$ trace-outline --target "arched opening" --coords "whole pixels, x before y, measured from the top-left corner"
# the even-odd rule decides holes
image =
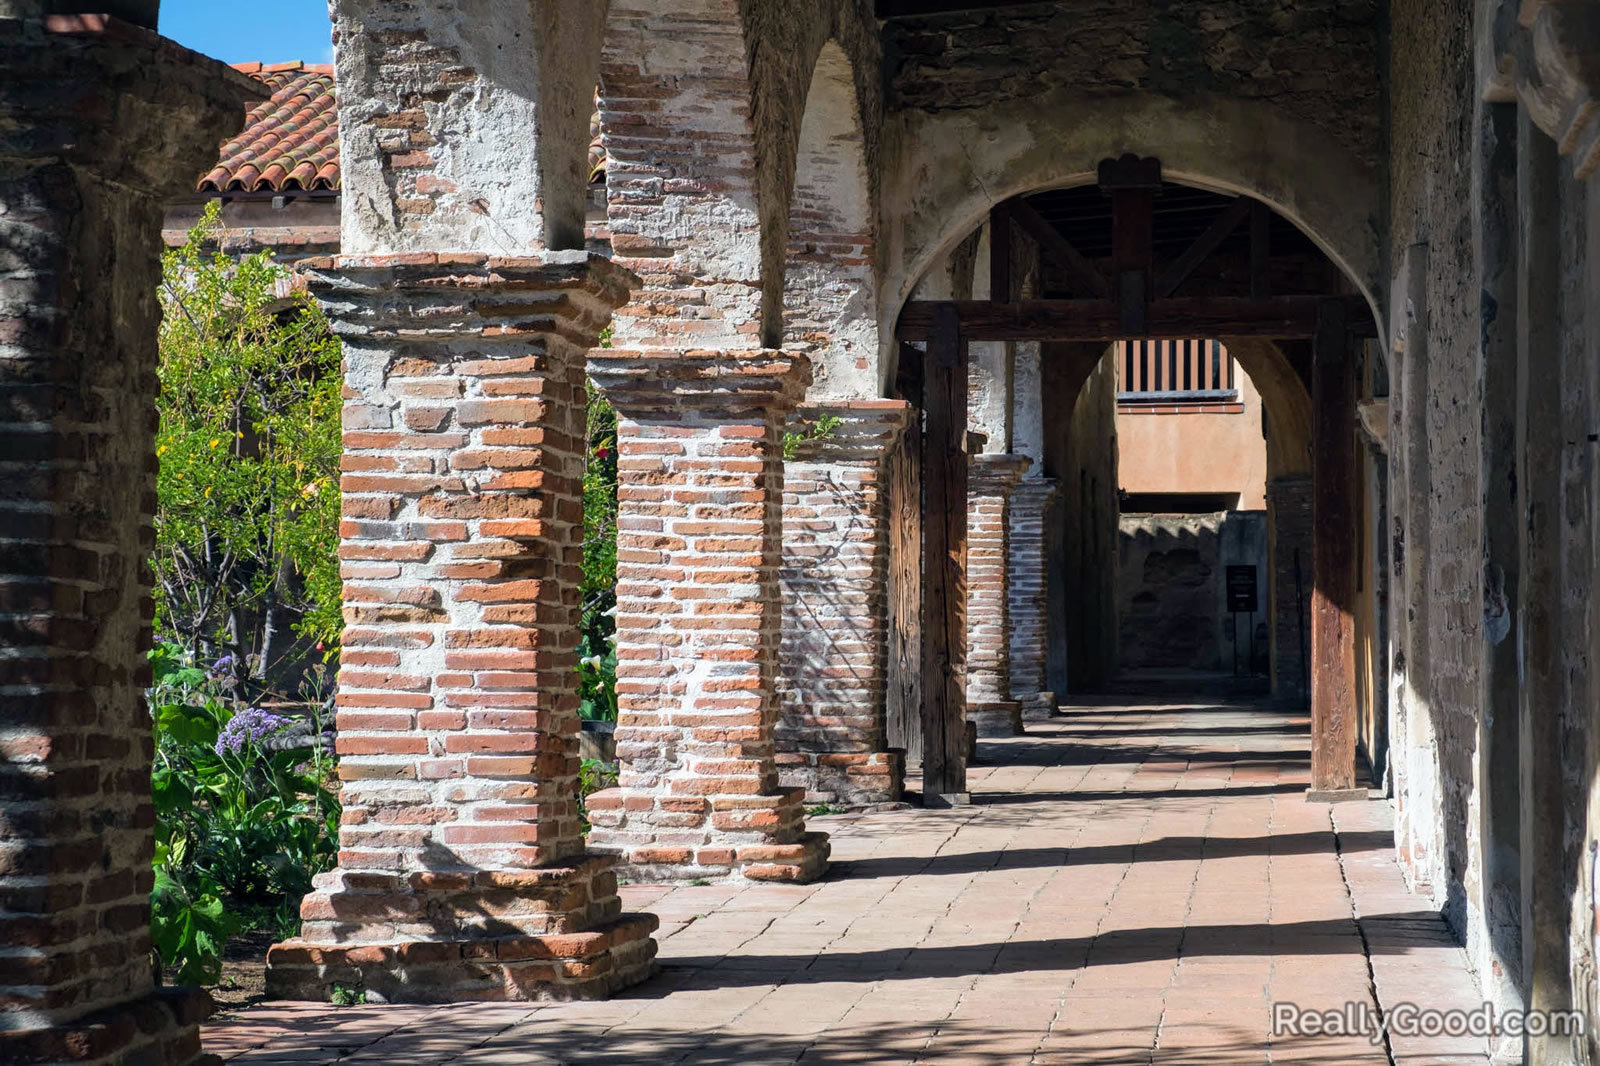
[[[1384,377],[1366,356],[1364,339],[1376,332],[1359,285],[1302,228],[1261,201],[1170,180],[1157,160],[1126,156],[1101,163],[1096,184],[1049,188],[992,204],[975,250],[977,284],[964,287],[957,255],[940,262],[918,285],[923,296],[903,305],[897,327],[902,360],[923,363],[924,387],[944,345],[968,370],[970,411],[983,411],[997,392],[1007,397],[1002,421],[974,412],[967,428],[985,434],[971,463],[971,493],[983,495],[978,467],[1013,448],[1026,455],[1030,475],[1053,482],[1054,498],[1044,516],[1046,676],[1056,696],[1095,690],[1131,663],[1149,664],[1151,648],[1120,647],[1132,635],[1159,643],[1194,620],[1132,617],[1129,563],[1117,561],[1119,511],[1211,513],[1209,557],[1191,559],[1203,574],[1157,574],[1165,580],[1196,583],[1189,596],[1215,602],[1200,632],[1188,632],[1191,665],[1232,670],[1237,646],[1240,672],[1270,678],[1274,693],[1298,703],[1309,688],[1344,717],[1313,742],[1313,753],[1339,749],[1341,788],[1357,791],[1357,748],[1374,764],[1382,760],[1384,686],[1379,681],[1384,539],[1377,466],[1357,454],[1356,403],[1386,393]],[[1120,432],[1133,417],[1144,421],[1128,433],[1130,460],[1165,464],[1168,483],[1118,507]],[[1240,463],[1239,448],[1205,436],[1208,418],[1250,446],[1249,488],[1218,489],[1198,473]],[[967,652],[976,652],[972,590],[968,587]],[[981,665],[968,661],[965,682],[981,680]],[[1233,621],[1227,587],[1231,566],[1236,584]],[[1318,649],[1338,648],[1331,663],[1319,658]],[[977,527],[961,531],[971,553]],[[1227,518],[1245,502],[1249,520]],[[1339,535],[1312,537],[1319,525]]]
[[[763,338],[768,347],[801,347],[811,356],[814,378],[810,397],[876,396],[876,256],[873,233],[873,208],[860,112],[851,63],[838,42],[825,43],[814,67],[799,134],[794,185],[790,202],[786,264],[782,277],[781,310],[764,318]]]

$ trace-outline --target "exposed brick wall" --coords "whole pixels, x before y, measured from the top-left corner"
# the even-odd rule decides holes
[[[776,694],[781,612],[779,582],[782,492],[781,420],[810,380],[804,357],[773,351],[653,353],[622,349],[596,349],[589,370],[619,411],[619,514],[617,610],[620,787],[590,796],[591,843],[620,853],[630,877],[664,880],[727,876],[803,881],[817,877],[826,866],[827,838],[804,830],[801,789],[780,788],[775,758]]]
[[[810,801],[862,806],[899,801],[902,785],[904,756],[887,748],[885,716],[888,516],[884,477],[889,454],[898,447],[911,412],[905,401],[879,400],[830,405],[803,404],[790,421],[791,433],[810,434],[821,417],[838,417],[843,422],[824,437],[800,440],[785,465],[781,587],[783,599],[783,624],[778,688],[780,715],[776,731],[777,761],[783,785],[805,788]]]
[[[303,934],[270,952],[268,982],[275,995],[323,999],[334,982],[368,988],[388,1000],[590,998],[649,975],[654,917],[622,914],[609,857],[585,855],[577,808],[577,643],[585,354],[610,313],[627,296],[630,276],[604,260],[574,252],[515,259],[417,253],[308,261],[314,288],[345,344],[342,564],[345,610],[338,702],[342,818],[338,870],[322,876],[302,906]]]
[[[1024,99],[1067,86],[1091,96],[1146,89],[1169,94],[1203,91],[1269,101],[1287,113],[1316,123],[1345,150],[1374,163],[1381,153],[1377,5],[1367,0],[1216,0],[1178,5],[1098,0],[1088,3],[1045,3],[892,21],[886,25],[885,56],[889,74],[888,105],[891,109],[973,108],[1004,100]]]
[[[0,1062],[193,1062],[200,1055],[196,1025],[211,1009],[204,992],[153,990],[149,932],[154,813],[149,790],[153,743],[146,701],[152,610],[148,556],[153,545],[155,400],[161,201],[201,168],[243,119],[244,77],[144,31],[96,17],[0,21],[0,245],[6,249],[0,289],[0,645],[0,937]]]
[[[1008,587],[1010,626],[1010,673],[1011,697],[1022,705],[1024,719],[1043,719],[1056,713],[1055,693],[1049,689],[1047,678],[1048,632],[1048,589],[1045,517],[1059,490],[1059,483],[1053,478],[1026,476],[1020,481],[1010,500],[1008,540],[1009,548]]]
[[[966,683],[968,720],[976,725],[978,736],[1007,736],[1022,733],[1022,707],[1011,698],[1011,636],[1008,584],[1009,500],[1030,460],[1025,457],[1010,455],[978,455],[970,459],[967,518],[966,619],[967,636]]]

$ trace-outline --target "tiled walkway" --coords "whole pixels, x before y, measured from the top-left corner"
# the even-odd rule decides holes
[[[625,887],[625,904],[661,915],[661,975],[646,985],[607,1003],[431,1007],[268,1004],[213,1023],[204,1034],[209,1048],[233,1063],[473,1064],[1044,1063],[1485,1063],[1481,1041],[1270,1036],[1272,1003],[1282,1000],[1322,1010],[1411,1002],[1445,1008],[1477,1006],[1478,997],[1462,953],[1424,902],[1407,895],[1390,853],[1387,803],[1313,805],[1303,800],[1308,752],[1304,719],[1247,703],[1126,697],[1116,706],[1080,707],[1014,741],[982,742],[984,765],[973,770],[974,806],[953,811],[912,810],[814,820],[833,834],[835,865],[825,882],[810,886]]]

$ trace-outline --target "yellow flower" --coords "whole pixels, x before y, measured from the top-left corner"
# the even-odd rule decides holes
[[[159,446],[157,450],[157,456],[160,457],[168,450],[170,446],[164,444]]]
[[[212,487],[209,486],[204,489],[203,498],[209,499],[212,492]]]
[[[221,437],[217,438],[212,438],[208,445],[212,448],[215,448],[219,446],[221,442]]]

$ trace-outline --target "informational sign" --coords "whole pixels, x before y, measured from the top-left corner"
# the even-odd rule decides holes
[[[1258,610],[1257,591],[1257,568],[1253,565],[1226,565],[1226,584],[1228,611],[1236,613],[1253,613]]]

